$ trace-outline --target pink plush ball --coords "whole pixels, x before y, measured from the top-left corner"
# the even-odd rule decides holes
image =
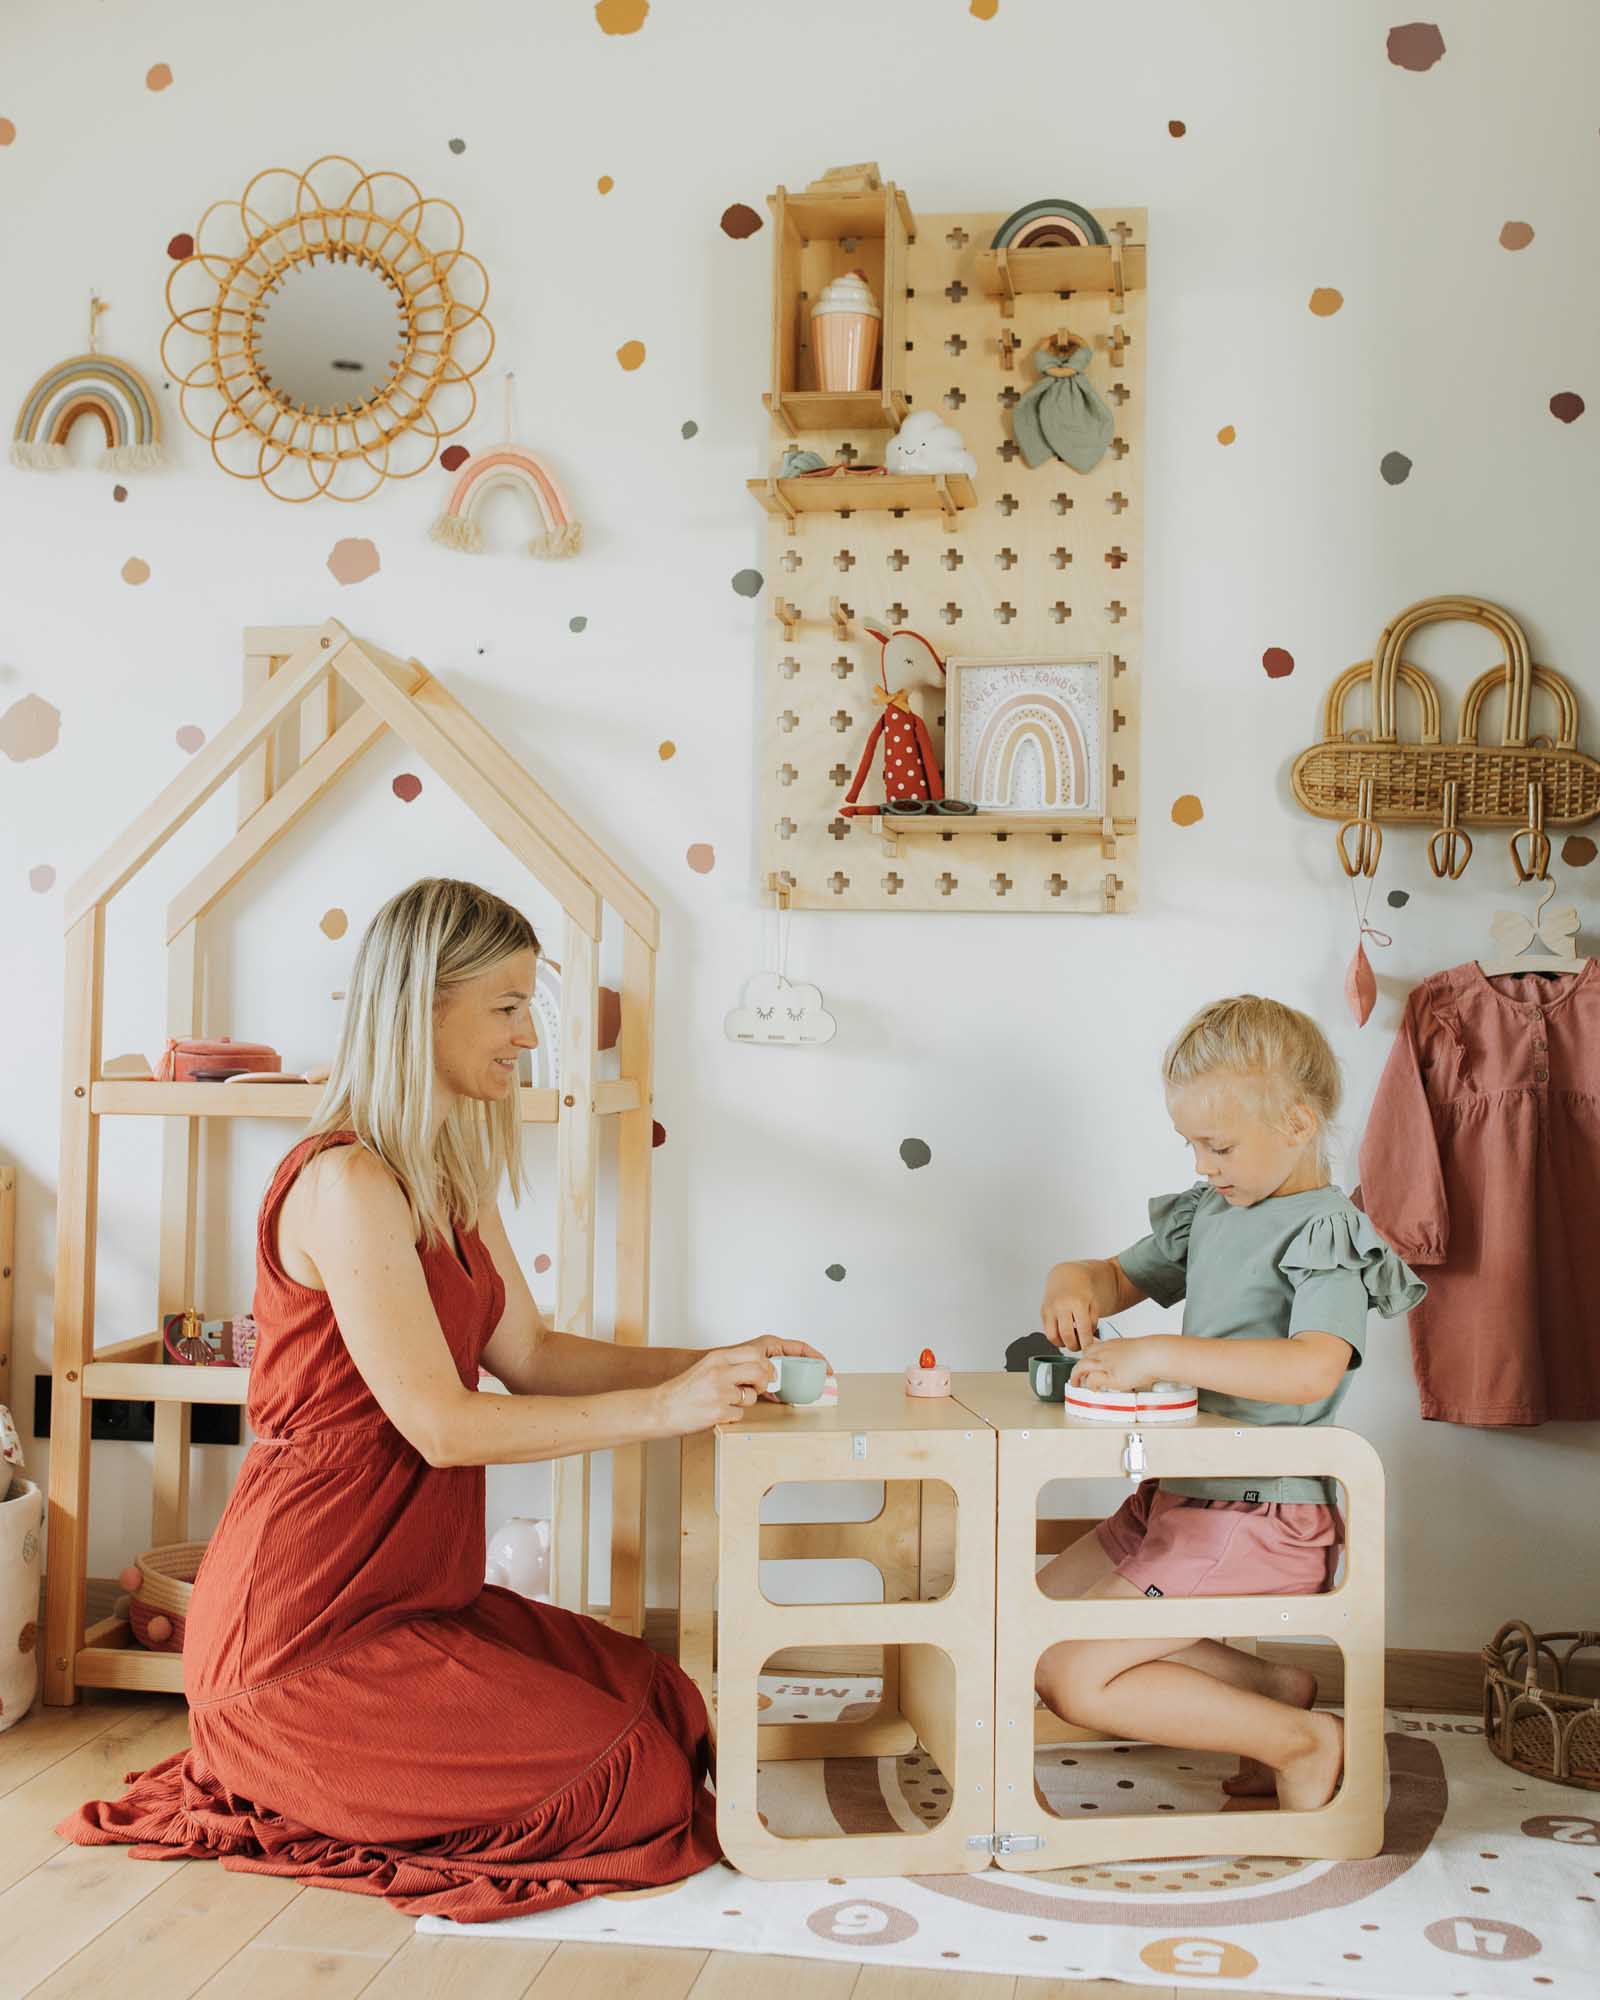
[[[129,1592],[135,1592],[141,1587],[144,1580],[142,1572],[137,1565],[129,1565],[119,1573],[118,1582],[123,1589]]]
[[[149,1619],[147,1627],[148,1638],[152,1644],[162,1644],[172,1636],[173,1628],[170,1618],[157,1613]]]

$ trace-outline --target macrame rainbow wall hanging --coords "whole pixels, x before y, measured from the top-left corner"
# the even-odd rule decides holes
[[[11,450],[12,463],[27,470],[58,470],[71,466],[65,439],[77,421],[87,415],[98,419],[104,430],[107,445],[98,462],[101,470],[137,472],[163,464],[158,407],[147,383],[132,365],[105,354],[92,352],[69,359],[46,372],[27,396],[17,418]]]
[[[538,558],[559,558],[577,554],[582,544],[582,524],[572,517],[567,501],[555,479],[530,452],[520,446],[502,445],[472,459],[457,480],[445,510],[433,525],[432,538],[450,548],[473,553],[482,552],[483,543],[477,515],[485,496],[496,488],[509,487],[527,492],[539,517],[540,530],[528,544],[527,553]]]

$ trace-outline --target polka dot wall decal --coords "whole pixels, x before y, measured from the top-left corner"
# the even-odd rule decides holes
[[[931,1149],[923,1139],[911,1137],[902,1141],[899,1149],[899,1155],[906,1167],[913,1171],[925,1167],[931,1160]]]
[[[652,1128],[652,1148],[658,1148],[664,1145],[667,1139],[667,1132],[665,1126],[659,1121],[653,1121]]]
[[[1326,317],[1336,314],[1344,304],[1343,294],[1334,287],[1318,287],[1313,290],[1308,301],[1309,309],[1315,316]]]
[[[451,138],[448,142],[448,148],[453,154],[460,155],[466,150],[466,142],[460,138]]]
[[[1204,816],[1203,806],[1197,795],[1187,794],[1179,797],[1174,803],[1171,810],[1171,816],[1174,823],[1182,827],[1187,827],[1198,823]]]
[[[606,35],[631,35],[642,27],[649,12],[649,0],[596,0],[594,12],[598,24]]]
[[[1520,221],[1508,221],[1502,226],[1498,240],[1501,246],[1509,251],[1519,251],[1527,247],[1534,239],[1535,231],[1528,223]]]
[[[0,118],[0,145],[7,146],[15,142],[16,135],[16,128],[13,121],[8,118]]]
[[[53,866],[46,864],[41,864],[30,869],[28,878],[30,889],[37,893],[47,893],[53,886],[56,879],[56,872]]]
[[[1167,128],[1170,136],[1174,138],[1180,138],[1186,135],[1186,123],[1182,120],[1175,119],[1168,121]]]
[[[1389,906],[1397,909],[1405,907],[1409,901],[1409,892],[1399,889],[1389,891],[1386,899]]]
[[[754,208],[742,202],[732,204],[723,211],[719,222],[723,233],[733,239],[742,240],[751,236],[763,227],[763,218]]]
[[[1216,434],[1217,442],[1224,446],[1229,446],[1236,441],[1237,432],[1234,426],[1230,424],[1222,427]]]
[[[846,1277],[846,1267],[837,1263],[826,1266],[825,1275],[834,1282],[840,1282]]]
[[[626,342],[616,350],[616,359],[624,370],[630,372],[637,370],[645,360],[646,350],[643,341],[631,340]]]
[[[327,567],[337,582],[344,586],[356,584],[377,573],[380,567],[380,558],[375,544],[368,538],[343,538],[335,544],[327,560]]]
[[[1565,837],[1561,851],[1561,858],[1564,864],[1571,867],[1584,867],[1594,863],[1598,849],[1595,840],[1586,835],[1575,834]]]
[[[687,849],[686,856],[687,864],[694,872],[707,875],[715,866],[715,849],[708,843],[694,843]]]
[[[1385,48],[1391,63],[1408,71],[1421,72],[1428,70],[1441,59],[1445,52],[1445,45],[1439,28],[1433,23],[1415,22],[1390,28]]]
[[[319,929],[330,939],[338,939],[344,936],[348,929],[349,920],[346,911],[337,907],[333,907],[325,911],[319,922]]]
[[[173,73],[169,65],[163,62],[153,65],[146,73],[145,82],[148,89],[154,92],[159,92],[169,88],[173,81]]]
[[[123,565],[120,572],[122,579],[131,586],[143,585],[149,579],[151,572],[149,564],[140,557],[130,557]]]
[[[597,1029],[597,1047],[603,1051],[612,1049],[618,1044],[621,1028],[621,995],[615,990],[603,985],[598,990]]]
[[[0,713],[0,753],[19,763],[33,760],[54,750],[60,739],[60,712],[42,697],[30,695],[22,698]]]
[[[185,260],[194,254],[195,245],[193,235],[186,232],[180,232],[170,238],[167,247],[168,255],[175,261]]]
[[[1551,414],[1564,424],[1571,424],[1584,413],[1586,405],[1581,395],[1569,391],[1557,393],[1550,398],[1549,407]]]
[[[686,440],[691,439],[697,435],[699,428],[698,423],[693,420],[686,420],[681,427],[681,436]]]
[[[613,177],[609,175],[601,175],[596,182],[598,192],[602,195],[607,194],[612,191],[615,185]]]
[[[543,1274],[551,1268],[551,1258],[546,1253],[539,1253],[534,1260],[533,1267],[536,1274]]]
[[[998,0],[970,0],[969,11],[977,20],[988,21],[995,18],[998,10]]]
[[[179,748],[192,755],[202,747],[206,739],[204,730],[194,724],[179,726],[175,734],[175,740]]]
[[[588,621],[586,616],[579,615],[569,619],[569,630],[574,633],[581,633],[586,629]]]
[[[128,496],[127,488],[120,484],[113,486],[112,496],[115,503],[125,502]]]
[[[731,586],[737,594],[747,598],[753,598],[759,594],[764,585],[764,577],[760,571],[748,568],[737,571],[731,579]]]
[[[443,469],[453,473],[469,460],[470,450],[463,445],[457,444],[446,447],[440,455],[440,463]]]
[[[420,795],[422,788],[421,780],[412,773],[402,773],[393,779],[391,789],[396,797],[405,803],[411,803]]]
[[[672,740],[668,739],[662,741],[658,746],[658,757],[663,762],[671,760],[676,755],[676,745]]]
[[[1390,451],[1380,460],[1380,473],[1385,482],[1396,487],[1405,482],[1413,468],[1413,462],[1404,452]]]
[[[1262,666],[1268,677],[1274,679],[1286,677],[1293,673],[1295,664],[1293,655],[1286,649],[1274,646],[1266,649],[1262,656]]]

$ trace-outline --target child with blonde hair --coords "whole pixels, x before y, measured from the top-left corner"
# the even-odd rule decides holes
[[[1162,1066],[1170,1118],[1193,1153],[1198,1182],[1149,1204],[1151,1232],[1113,1258],[1059,1263],[1047,1277],[1042,1329],[1057,1346],[1080,1353],[1071,1380],[1084,1388],[1135,1391],[1165,1379],[1196,1385],[1201,1407],[1241,1424],[1314,1424],[1332,1421],[1362,1355],[1369,1307],[1388,1317],[1416,1306],[1426,1289],[1328,1175],[1326,1138],[1342,1094],[1337,1060],[1315,1021],[1278,1001],[1243,994],[1202,1008],[1168,1049]],[[1218,1642],[1155,1638],[1063,1641],[1042,1655],[1035,1678],[1040,1697],[1063,1719],[1120,1737],[1241,1755],[1240,1772],[1223,1786],[1234,1795],[1276,1792],[1281,1807],[1314,1810],[1333,1797],[1343,1768],[1343,1730],[1338,1718],[1314,1711],[1315,1678],[1305,1670],[1267,1662]],[[1330,1482],[1309,1477],[1153,1480],[1039,1572],[1040,1587],[1051,1597],[1308,1595],[1331,1588],[1342,1532]],[[1185,1305],[1182,1335],[1099,1339],[1100,1320],[1147,1298]]]

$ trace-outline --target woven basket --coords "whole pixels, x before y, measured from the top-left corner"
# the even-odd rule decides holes
[[[181,1652],[193,1583],[208,1545],[202,1541],[153,1548],[138,1557],[136,1565],[143,1579],[130,1597],[129,1617],[135,1639],[147,1649],[173,1653]],[[173,1626],[170,1636],[159,1641],[149,1636],[149,1620],[158,1615],[168,1618]]]
[[[1589,1671],[1600,1672],[1600,1631],[1535,1633],[1519,1619],[1505,1623],[1481,1653],[1485,1668],[1484,1729],[1490,1749],[1504,1763],[1528,1775],[1586,1789],[1600,1790],[1600,1695],[1571,1694],[1567,1685],[1579,1656],[1590,1653]]]

